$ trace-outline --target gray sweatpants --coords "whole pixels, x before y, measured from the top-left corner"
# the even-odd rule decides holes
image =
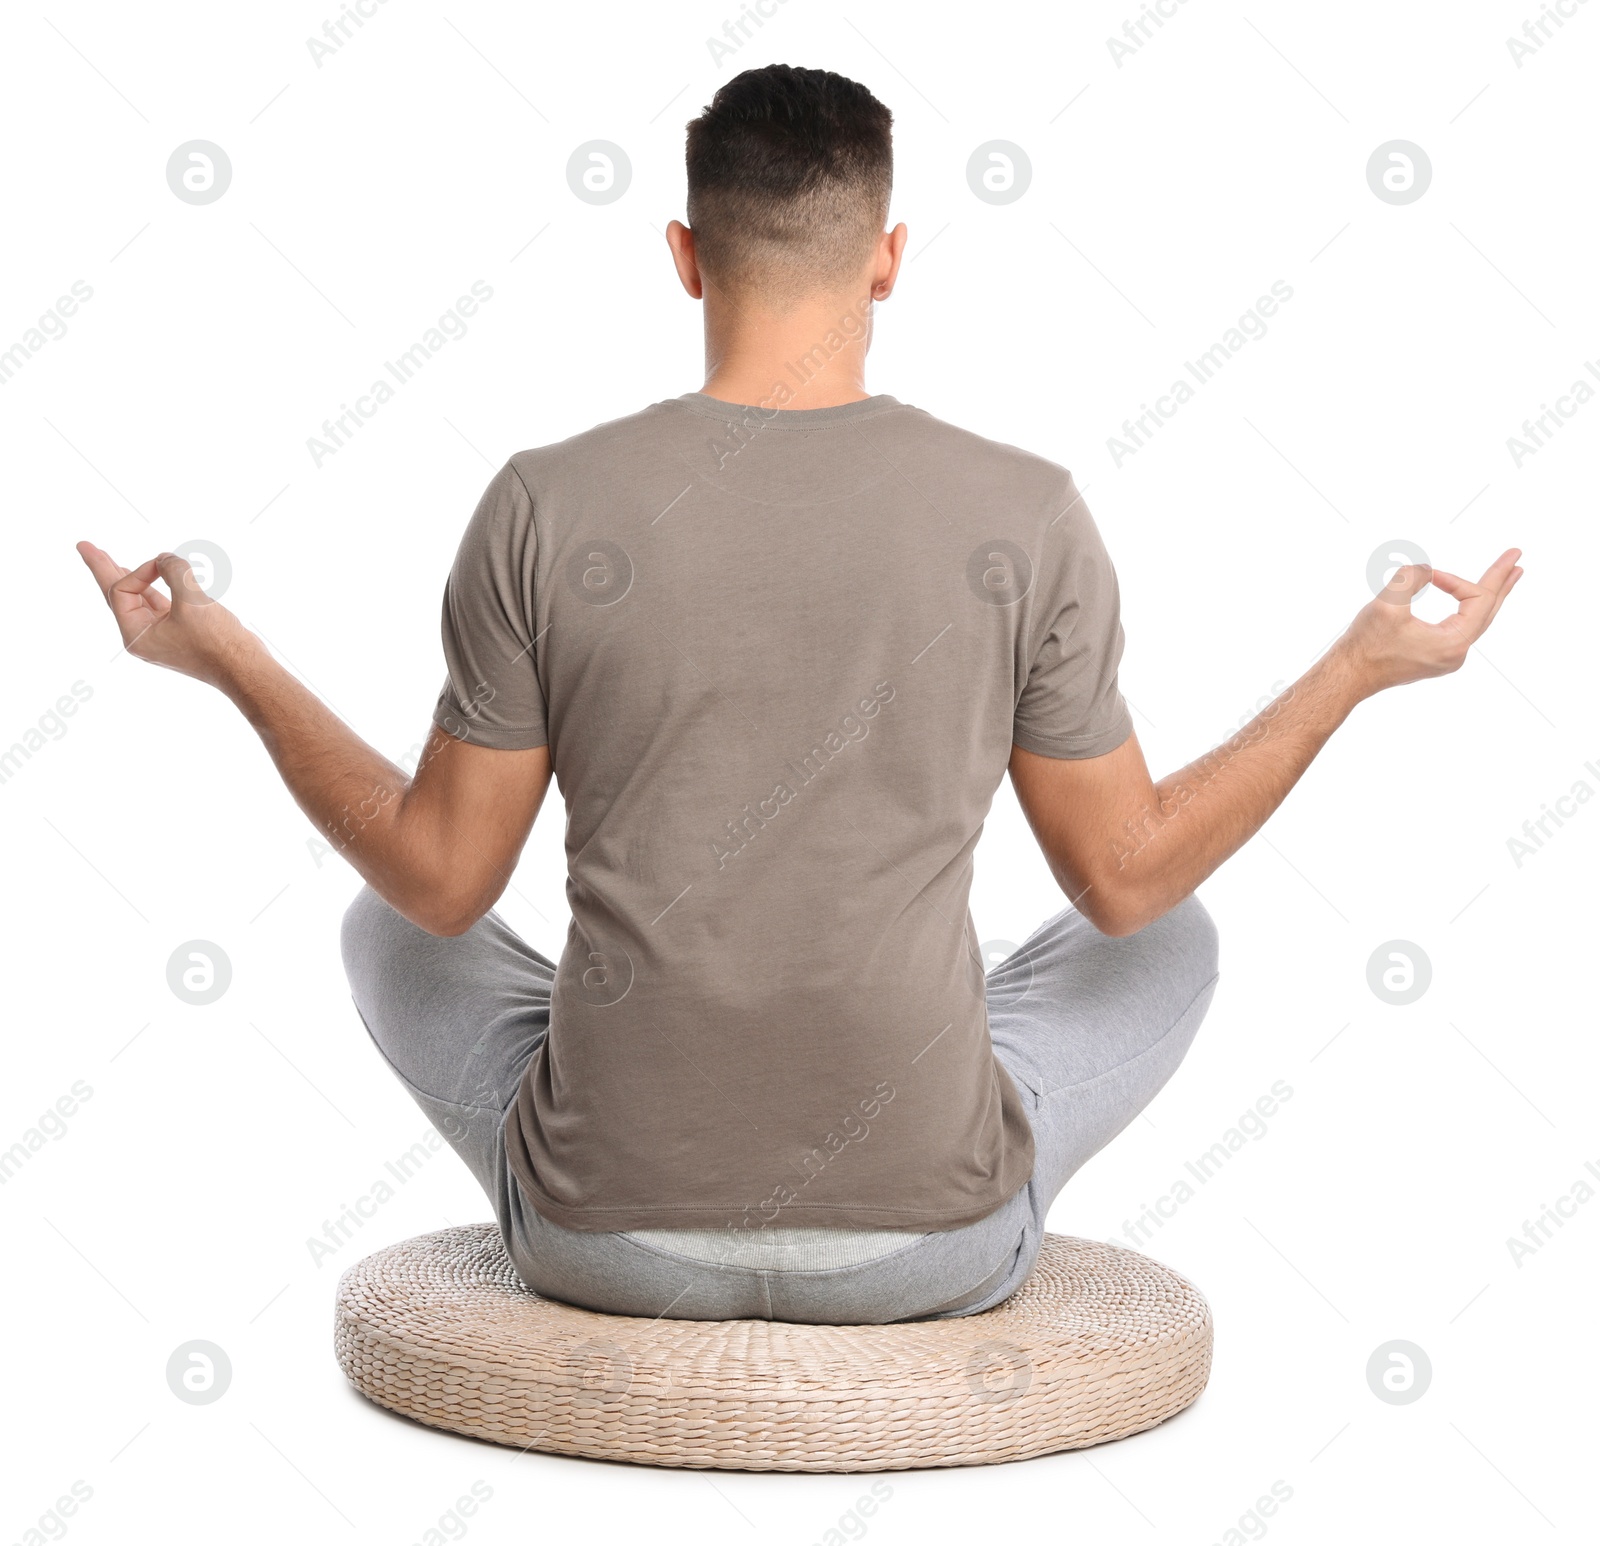
[[[469,1167],[489,1197],[512,1261],[525,1284],[539,1294],[598,1311],[650,1318],[763,1319],[830,1324],[864,1324],[977,1313],[1003,1301],[1026,1281],[1040,1249],[1047,1211],[1067,1180],[1141,1111],[1177,1069],[1205,1013],[1217,982],[1217,931],[1194,896],[1132,937],[1107,938],[1070,909],[1046,923],[987,977],[988,1014],[994,1050],[1019,1088],[1034,1134],[1036,1157],[1031,1181],[987,1218],[956,1230],[921,1234],[873,1230],[776,1230],[731,1257],[725,1232],[655,1230],[626,1233],[576,1232],[543,1219],[525,1200],[507,1163],[503,1123],[529,1059],[548,1031],[554,965],[527,945],[493,912],[459,938],[435,937],[407,922],[369,888],[359,894],[343,919],[343,955],[356,1006],[372,1038],[410,1094]]]

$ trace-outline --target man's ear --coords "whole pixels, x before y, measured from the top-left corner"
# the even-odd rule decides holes
[[[892,292],[898,277],[908,236],[908,227],[902,221],[879,238],[874,258],[870,295],[873,301],[885,301]]]
[[[693,231],[677,220],[671,220],[666,230],[666,237],[680,281],[691,299],[700,300],[703,296],[703,287],[696,255]]]

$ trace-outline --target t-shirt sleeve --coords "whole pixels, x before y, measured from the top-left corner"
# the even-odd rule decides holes
[[[1124,644],[1117,577],[1097,529],[1069,474],[1055,519],[1045,535],[1031,619],[1030,667],[1014,716],[1013,743],[1030,752],[1061,759],[1090,758],[1117,749],[1132,732],[1132,718],[1119,689],[1117,674]]]
[[[434,724],[458,739],[494,749],[528,749],[548,744],[544,696],[537,671],[535,616],[536,531],[533,500],[520,474],[509,461],[488,485],[464,533],[446,585],[442,610],[442,639],[448,674],[434,711]]]

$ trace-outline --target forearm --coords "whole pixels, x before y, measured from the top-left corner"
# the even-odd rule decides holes
[[[1228,741],[1155,784],[1154,794],[1111,840],[1114,868],[1109,885],[1141,922],[1157,918],[1189,894],[1266,823],[1352,708],[1371,691],[1342,641]]]
[[[403,911],[438,883],[442,857],[420,831],[406,801],[412,779],[360,737],[253,639],[218,677],[216,683],[255,728],[291,795],[325,840],[391,903]]]

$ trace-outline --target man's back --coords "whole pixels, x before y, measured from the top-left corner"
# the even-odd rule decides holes
[[[967,909],[972,850],[1014,744],[1055,759],[1098,756],[1123,744],[1131,726],[1115,680],[1121,642],[1114,573],[1068,472],[1042,459],[954,428],[885,396],[815,410],[749,410],[695,393],[512,460],[491,484],[462,544],[445,603],[448,682],[435,719],[455,736],[497,749],[548,745],[566,803],[572,925],[554,989],[549,1039],[530,1065],[506,1132],[512,1166],[541,1214],[571,1228],[883,1226],[939,1231],[983,1218],[1027,1181],[1034,1154],[1016,1089],[990,1050],[980,961]]]

